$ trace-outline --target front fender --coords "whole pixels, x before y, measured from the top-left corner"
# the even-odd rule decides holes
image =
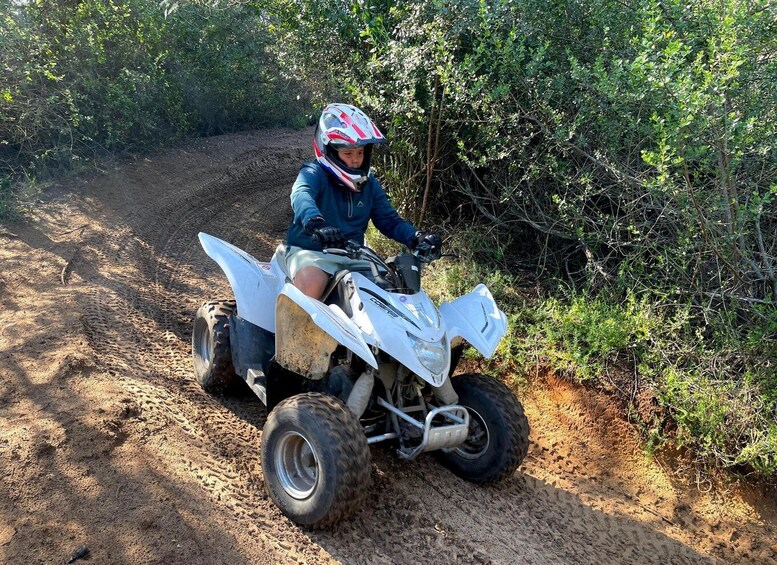
[[[275,360],[285,368],[312,379],[319,379],[324,377],[329,369],[330,357],[340,343],[377,370],[378,364],[369,347],[363,338],[359,329],[338,306],[324,304],[305,295],[291,284],[287,282],[282,289],[278,297],[276,308],[276,347]]]
[[[471,292],[449,303],[444,303],[438,308],[448,330],[448,335],[450,342],[457,336],[462,338],[468,342],[487,358],[492,356],[507,329],[507,319],[505,315],[497,306],[488,288],[481,283]]]

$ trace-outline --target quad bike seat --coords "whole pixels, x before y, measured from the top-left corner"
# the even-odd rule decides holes
[[[288,266],[286,261],[287,245],[285,242],[281,242],[277,247],[274,254],[274,258],[276,259],[278,265],[284,274],[286,278],[287,282],[291,282],[291,278],[289,272]]]

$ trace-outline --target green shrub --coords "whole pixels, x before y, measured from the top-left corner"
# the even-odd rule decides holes
[[[777,312],[763,307],[760,322],[752,324],[746,337],[731,329],[731,320],[694,314],[696,307],[662,305],[660,296],[646,295],[619,300],[617,295],[576,293],[564,287],[539,291],[538,286],[523,284],[515,275],[504,275],[496,264],[500,253],[483,254],[481,250],[499,248],[474,231],[461,231],[453,238],[462,259],[435,262],[424,277],[425,290],[438,302],[452,299],[471,290],[476,284],[485,282],[508,315],[508,333],[488,365],[504,378],[518,382],[542,375],[548,370],[612,391],[628,405],[634,401],[635,388],[652,390],[658,402],[653,415],[640,414],[635,404],[630,406],[629,414],[642,431],[650,453],[667,445],[691,449],[701,464],[740,469],[773,478],[777,471],[777,355],[770,342],[762,337],[773,335]],[[474,350],[469,349],[469,358],[480,358]]]
[[[660,390],[662,402],[669,407],[678,426],[678,432],[675,438],[676,445],[692,447],[699,457],[724,467],[740,466],[751,469],[765,476],[774,475],[777,471],[777,427],[774,422],[777,415],[773,401],[768,401],[775,393],[774,382],[770,385],[748,374],[744,379],[737,378],[727,371],[730,367],[718,365],[718,375],[703,374],[692,370],[683,371],[671,366],[664,368]]]
[[[340,5],[311,2],[290,2],[283,55],[310,82],[323,101],[335,95],[353,100],[384,124],[392,143],[382,167],[398,206],[410,219],[432,221],[463,211],[511,234],[540,267],[580,288],[666,294],[668,302],[706,301],[711,293],[725,299],[777,300],[777,273],[774,252],[773,180],[777,174],[777,81],[777,63],[771,55],[777,35],[777,7],[763,0],[619,3],[517,2],[419,1],[405,2],[365,2],[344,10]],[[754,302],[741,301],[737,309],[746,312]],[[313,41],[320,47],[314,52],[306,47]]]
[[[267,5],[250,2],[226,8],[213,5],[187,4],[166,12],[157,0],[85,0],[80,2],[0,0],[0,177],[23,182],[64,173],[107,152],[144,152],[188,135],[209,135],[257,127],[299,125],[308,105],[296,80],[283,75],[278,65]],[[14,200],[5,197],[2,204],[6,207]]]

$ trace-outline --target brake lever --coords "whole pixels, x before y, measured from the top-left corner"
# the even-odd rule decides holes
[[[459,259],[460,257],[458,254],[452,253],[433,255],[430,253],[422,253],[417,250],[415,255],[421,262],[429,264],[434,261],[444,258],[450,258]]]
[[[348,255],[348,252],[344,249],[338,247],[334,247],[326,248],[326,247],[322,249],[322,253],[335,255],[346,256]]]
[[[346,240],[344,247],[333,247],[323,248],[322,252],[326,254],[330,254],[347,257],[351,259],[357,259],[362,246],[353,240]]]
[[[347,239],[345,248],[347,252],[355,253],[361,251],[362,247],[360,244],[352,240],[348,240]]]

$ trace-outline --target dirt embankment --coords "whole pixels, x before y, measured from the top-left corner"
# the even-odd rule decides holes
[[[533,432],[529,458],[510,480],[496,487],[477,487],[459,480],[427,457],[406,464],[380,445],[372,448],[372,488],[366,506],[354,518],[324,532],[309,532],[287,521],[266,497],[257,456],[265,413],[255,399],[208,397],[192,377],[189,340],[193,313],[205,299],[231,296],[225,277],[200,249],[196,236],[202,230],[231,242],[259,258],[269,258],[290,219],[288,192],[301,160],[309,158],[311,131],[272,131],[199,140],[164,154],[114,166],[108,170],[51,188],[29,224],[0,226],[0,550],[2,563],[63,563],[81,545],[88,546],[90,563],[556,563],[679,563],[732,562],[777,563],[776,504],[740,487],[706,492],[682,486],[660,466],[642,456],[633,434],[604,399],[557,380],[523,395]]]

